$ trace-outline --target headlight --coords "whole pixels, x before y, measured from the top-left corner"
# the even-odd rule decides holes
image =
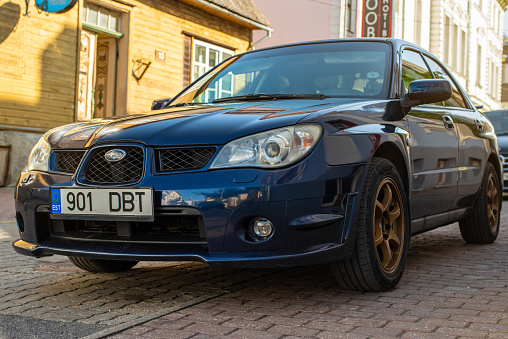
[[[43,171],[49,171],[49,161],[51,150],[51,148],[44,138],[40,138],[36,145],[33,148],[29,156],[27,170],[30,171],[34,170]]]
[[[315,146],[321,137],[322,129],[320,125],[303,124],[301,125],[286,127],[264,132],[235,140],[225,145],[218,155],[216,159],[209,168],[248,167],[252,167],[273,168],[282,167],[298,161],[308,154]]]

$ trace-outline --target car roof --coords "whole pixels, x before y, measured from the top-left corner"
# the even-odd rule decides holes
[[[398,48],[403,45],[428,52],[428,51],[423,48],[408,41],[400,39],[390,38],[354,38],[350,39],[338,39],[320,40],[303,42],[287,44],[268,47],[254,50],[246,52],[240,54],[247,54],[262,51],[281,48],[295,46],[300,46],[318,44],[332,43],[353,42],[374,42],[379,43],[383,42],[392,44],[393,46]]]

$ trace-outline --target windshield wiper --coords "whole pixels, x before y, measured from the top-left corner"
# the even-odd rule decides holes
[[[321,94],[268,94],[261,93],[257,94],[252,94],[222,98],[212,100],[212,103],[217,103],[233,101],[248,101],[265,100],[288,99],[308,99],[321,100],[329,97],[325,95]]]

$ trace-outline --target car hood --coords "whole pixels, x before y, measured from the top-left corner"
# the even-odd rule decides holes
[[[266,130],[295,124],[310,114],[340,110],[353,104],[365,101],[360,99],[342,99],[334,98],[322,100],[280,100],[267,102],[214,104],[206,105],[194,105],[179,107],[171,107],[167,109],[125,116],[99,119],[67,125],[51,130],[45,135],[52,148],[72,148],[76,149],[89,147],[98,143],[125,142],[140,142],[151,146],[174,145],[219,145],[240,137]]]

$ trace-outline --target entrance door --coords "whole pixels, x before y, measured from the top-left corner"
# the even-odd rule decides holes
[[[115,86],[116,64],[116,58],[117,52],[116,39],[112,38],[107,38],[105,39],[99,38],[97,44],[96,80],[95,87],[95,104],[94,117],[100,117],[113,116],[115,111]]]
[[[94,103],[93,105],[94,97],[95,68],[96,46],[97,37],[94,32],[83,29],[81,35],[80,59],[79,68],[79,86],[78,101],[77,120],[88,120],[93,118],[94,112]]]

